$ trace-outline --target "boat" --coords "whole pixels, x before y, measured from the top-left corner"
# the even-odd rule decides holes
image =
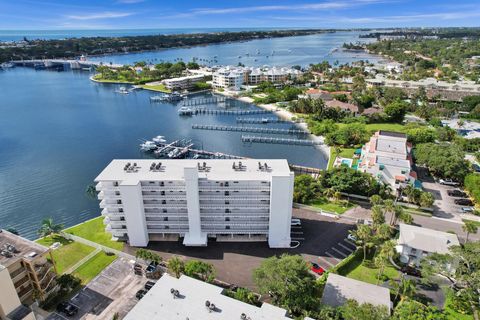
[[[179,115],[191,115],[193,114],[193,110],[187,107],[181,107],[178,111]]]
[[[162,143],[162,144],[166,142],[166,139],[165,141],[164,136],[159,135],[157,136],[153,138],[152,137],[153,142],[158,143]]]
[[[263,123],[269,123],[269,119],[267,118],[262,118],[261,121]]]
[[[148,140],[141,144],[140,143],[140,147],[142,151],[152,151],[156,149],[158,147],[154,141],[148,141]]]
[[[152,96],[150,97],[150,101],[164,101],[166,100],[166,96],[164,95],[155,95],[157,96]]]
[[[116,92],[123,94],[129,94],[129,92],[126,87],[120,87],[118,91]]]
[[[1,64],[0,63],[0,67],[4,69],[13,68],[15,67],[15,64],[9,62],[5,62]]]

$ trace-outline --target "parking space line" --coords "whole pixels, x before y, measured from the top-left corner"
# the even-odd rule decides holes
[[[319,260],[323,262],[324,262],[331,267],[335,267],[335,265],[331,263],[327,260],[320,257],[318,257]]]
[[[88,298],[90,299],[93,297],[91,296],[86,293],[85,294],[85,289],[88,287],[86,287],[78,294],[82,294],[84,295]],[[79,295],[76,295],[76,296],[71,299],[73,299],[77,297]]]
[[[303,232],[299,231],[301,232],[295,232],[291,231],[291,234],[303,234]]]
[[[112,278],[105,275],[100,275],[100,277],[103,277],[110,281],[115,282],[116,280]]]
[[[331,254],[330,252],[326,251],[325,250],[325,254],[334,259],[339,261],[341,260]]]
[[[346,238],[345,237],[344,241],[352,245],[355,245],[353,242]]]
[[[345,257],[343,258],[347,257],[347,254],[344,253],[340,251],[334,247],[330,248],[339,254],[343,257]]]
[[[348,250],[349,253],[352,253],[354,250],[350,248],[349,248],[341,243],[338,243],[339,246],[346,250]]]
[[[291,238],[291,240],[302,241],[306,240],[304,239],[306,238],[300,238],[294,237],[296,238]]]
[[[56,312],[54,312],[54,314],[66,320],[70,320],[69,319],[60,314]]]

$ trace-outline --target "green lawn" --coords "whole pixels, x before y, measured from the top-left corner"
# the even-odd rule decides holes
[[[479,229],[480,227],[480,222],[478,221],[467,219],[462,219],[463,222],[468,222],[472,223],[478,227]]]
[[[121,83],[128,84],[132,84],[134,83],[129,81],[123,80],[111,80],[101,79],[96,76],[94,76],[93,79],[98,82],[105,83]]]
[[[109,265],[116,259],[116,255],[107,255],[105,252],[101,251],[94,256],[79,267],[75,271],[73,274],[82,280],[82,284],[85,285],[98,275],[99,273]]]
[[[344,158],[353,158],[354,154],[354,153],[357,148],[342,148],[341,146],[339,155],[337,156]],[[327,168],[328,170],[333,168],[333,166],[335,159],[335,147],[330,147],[330,155],[329,162]],[[356,163],[355,158],[354,161],[352,164],[352,166]]]
[[[167,89],[164,84],[161,84],[157,85],[143,85],[141,86],[143,89],[160,92],[167,93],[171,93],[171,90]]]
[[[325,198],[320,198],[311,202],[309,205],[326,211],[334,212],[338,214],[342,214],[348,210],[352,208],[358,206],[350,202],[344,201],[343,200],[338,203],[336,203]]]
[[[374,267],[370,265],[370,259],[362,263],[363,257],[362,249],[358,249],[360,250],[358,254],[345,265],[338,269],[339,274],[350,278],[369,283],[377,285],[378,279],[379,268]],[[392,266],[388,265],[384,270],[383,274],[390,279],[395,279],[399,277],[399,272]]]
[[[54,235],[36,240],[36,242],[46,246],[50,246],[55,242],[59,242],[63,245],[57,249],[52,250],[52,254],[58,273],[62,274],[76,263],[82,259],[95,250],[94,248],[81,243],[66,239],[58,235]]]
[[[366,124],[366,130],[371,132],[375,132],[379,130],[393,131],[400,132],[404,132],[406,131],[406,127],[402,124],[396,123],[372,123],[370,124]],[[342,127],[347,125],[343,123],[338,123],[339,127]]]
[[[102,216],[88,221],[79,225],[64,230],[64,232],[72,234],[100,244],[121,251],[123,248],[124,244],[125,243],[111,240],[112,236],[111,234],[105,231],[105,226],[103,223],[103,218]]]

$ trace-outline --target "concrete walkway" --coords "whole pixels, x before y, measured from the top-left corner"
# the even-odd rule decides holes
[[[86,262],[92,258],[98,253],[101,252],[101,249],[97,248],[95,250],[86,256],[76,263],[71,267],[64,272],[68,274],[72,273],[78,268]]]

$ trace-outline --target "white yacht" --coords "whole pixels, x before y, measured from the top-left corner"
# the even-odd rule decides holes
[[[157,148],[157,146],[155,142],[153,141],[145,141],[144,143],[140,144],[140,147],[142,151],[151,151]]]
[[[129,92],[126,87],[122,87],[124,86],[120,87],[118,91],[116,92],[123,94],[129,94]]]
[[[164,143],[167,141],[164,138],[164,136],[159,135],[157,136],[153,138],[152,137],[153,142],[158,143]]]
[[[179,115],[191,115],[193,114],[193,110],[189,108],[184,106],[185,107],[181,107],[178,111]]]

